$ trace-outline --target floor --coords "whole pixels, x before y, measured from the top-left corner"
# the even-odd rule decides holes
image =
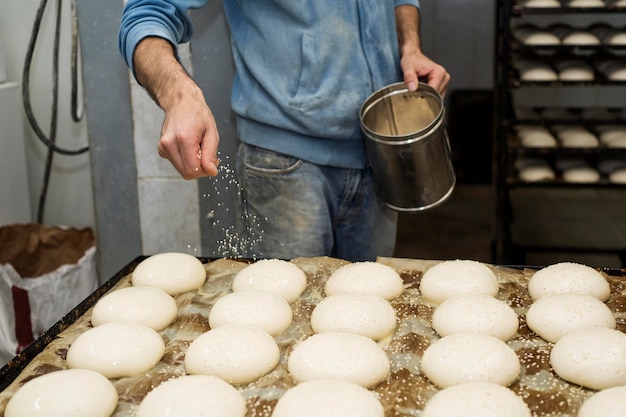
[[[524,252],[515,261],[507,264],[541,266],[562,261],[580,262],[595,267],[624,268],[626,244],[626,189],[533,189],[527,188],[514,191],[512,198],[515,220],[512,226],[513,240],[519,244],[543,247],[549,249]],[[489,184],[457,184],[451,198],[439,207],[420,213],[400,213],[395,256],[424,259],[470,259],[493,263],[492,239],[492,192]],[[568,245],[567,251],[557,249]],[[614,249],[622,249],[620,253]]]

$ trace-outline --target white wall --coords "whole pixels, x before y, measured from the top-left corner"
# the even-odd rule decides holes
[[[89,152],[76,156],[55,155],[50,179],[43,223],[49,225],[89,226],[95,228],[95,223]],[[40,0],[0,0],[0,41],[5,54],[7,80],[21,83],[24,61],[37,11],[40,6]],[[31,67],[30,93],[34,115],[45,134],[50,135],[52,99],[52,55],[56,14],[56,1],[48,1],[39,33]],[[57,145],[70,149],[75,149],[88,144],[86,118],[78,123],[73,122],[70,111],[71,85],[71,21],[70,2],[66,0],[63,4],[59,54],[59,88],[57,128]],[[28,173],[28,185],[32,208],[31,221],[35,222],[46,157],[46,149],[36,137],[25,116],[23,116]],[[83,92],[79,69],[79,94]],[[23,105],[19,113],[24,115]],[[82,95],[78,101],[82,106]]]

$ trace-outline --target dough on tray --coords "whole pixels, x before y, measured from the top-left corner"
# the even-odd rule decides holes
[[[98,372],[109,378],[115,378],[139,375],[152,369],[162,358],[165,348],[165,344],[161,336],[154,330],[147,326],[138,323],[128,322],[109,322],[90,329],[79,335],[69,348],[67,352],[67,363],[70,368],[90,369]]]
[[[537,300],[544,296],[548,295],[571,292],[591,295],[602,301],[606,301],[610,294],[610,287],[608,282],[600,272],[593,268],[583,264],[568,262],[562,262],[547,266],[535,272],[528,281],[528,290],[529,294],[533,300]]]
[[[321,300],[314,309],[311,315],[311,326],[316,333],[337,332],[356,333],[370,338],[374,340],[379,340],[391,335],[396,327],[396,314],[392,305],[385,299],[376,295],[358,294],[335,294]]]
[[[441,388],[472,382],[488,382],[506,386],[511,385],[519,376],[521,368],[520,361],[514,350],[503,341],[487,334],[477,333],[456,333],[439,339],[431,344],[423,353],[421,363],[421,371],[436,385]]]
[[[236,274],[233,281],[232,290],[235,292],[251,290],[258,290],[271,292],[283,298],[290,304],[296,301],[305,289],[307,284],[307,278],[305,273],[296,265],[290,262],[278,259],[265,259],[254,262]]]
[[[356,384],[338,380],[313,380],[302,382],[286,391],[279,399],[271,416],[273,417],[384,417],[384,408],[374,393]]]
[[[145,259],[137,265],[132,274],[132,284],[136,286],[143,285],[159,288],[172,296],[185,292],[194,290],[202,286],[206,279],[206,271],[204,266],[200,260],[189,254],[173,252],[155,254]]]
[[[214,304],[209,313],[209,324],[212,329],[229,324],[249,325],[258,327],[272,336],[280,335],[291,325],[293,317],[293,312],[288,302],[284,298],[266,291],[250,290],[230,293],[218,299]]]
[[[420,290],[423,296],[431,303],[438,304],[453,296],[463,294],[483,294],[493,296],[497,295],[499,288],[499,284],[495,273],[485,264],[477,261],[469,260],[447,260],[432,266],[424,272],[420,282]]]
[[[137,410],[136,417],[171,417],[178,416],[211,417],[217,416],[224,417],[244,417],[246,413],[246,404],[245,399],[239,391],[223,380],[213,376],[199,375],[185,375],[165,381],[150,391],[142,401]]]
[[[83,369],[65,369],[51,372],[37,377],[28,381],[9,399],[4,412],[4,417],[47,416],[84,417],[110,417],[118,404],[118,394],[116,388],[106,377],[94,371]]]
[[[157,331],[164,330],[176,317],[178,312],[176,303],[172,296],[162,290],[155,287],[143,286],[132,286],[123,288],[110,292],[97,301],[93,309],[91,317],[93,327],[112,321],[131,321],[145,325]]]
[[[345,381],[357,384],[367,388],[372,388],[384,380],[390,372],[390,362],[387,354],[378,343],[367,337],[351,333],[319,333],[308,337],[294,347],[288,358],[288,370],[290,374],[297,382],[301,382],[319,379],[333,379]]]
[[[195,374],[216,376],[232,384],[243,384],[253,381],[269,372],[278,364],[280,357],[280,351],[273,337],[257,327],[240,325],[226,325],[211,330],[201,335],[191,343],[186,353],[184,363],[186,371],[190,374]]]
[[[404,290],[404,282],[398,273],[392,267],[376,262],[355,262],[344,266],[334,271],[328,279],[325,285],[325,292],[327,296],[339,294],[363,294],[376,295],[385,299],[390,300],[399,296]]]
[[[605,303],[588,294],[566,293],[543,296],[531,305],[526,314],[526,322],[529,328],[545,340],[554,343],[566,334],[575,330],[593,327],[603,327],[615,329],[616,322],[612,312]]]
[[[512,390],[497,384],[480,382],[475,382],[450,387],[437,392],[427,403],[420,417],[457,417],[461,415],[465,417],[531,417],[531,411],[524,401]]]

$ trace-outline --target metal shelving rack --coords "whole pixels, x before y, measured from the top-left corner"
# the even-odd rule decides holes
[[[517,244],[512,239],[511,224],[514,219],[510,191],[520,187],[599,188],[623,188],[626,192],[626,185],[611,183],[605,179],[595,183],[567,183],[559,178],[550,181],[534,182],[524,182],[516,178],[513,160],[520,156],[542,156],[549,159],[565,155],[595,159],[609,151],[604,148],[527,148],[520,145],[513,132],[516,125],[532,123],[548,126],[559,124],[572,124],[572,120],[534,118],[530,120],[517,117],[513,101],[513,91],[534,87],[559,89],[593,87],[624,88],[626,81],[611,81],[596,73],[594,82],[525,82],[520,80],[513,64],[513,58],[529,54],[539,53],[543,57],[561,53],[579,54],[593,60],[592,53],[614,54],[626,60],[626,46],[587,45],[573,46],[530,46],[519,43],[512,32],[514,22],[530,16],[555,17],[571,15],[600,17],[607,14],[622,13],[626,17],[626,7],[617,6],[576,8],[566,7],[566,0],[560,0],[561,7],[541,8],[526,8],[519,0],[498,0],[496,10],[495,77],[493,107],[494,134],[492,175],[493,181],[493,232],[492,249],[494,262],[498,264],[524,264],[524,255],[527,250],[582,252],[591,253],[597,251],[617,253],[626,265],[626,248],[602,249],[578,247],[541,248]],[[614,120],[586,120],[588,125],[614,123],[626,126],[626,97],[620,106],[606,109],[622,114]],[[610,148],[611,155],[626,158],[626,148]]]

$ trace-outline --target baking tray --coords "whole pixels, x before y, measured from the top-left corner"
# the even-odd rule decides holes
[[[143,255],[137,257],[124,267],[117,273],[93,292],[78,305],[20,353],[12,359],[0,369],[0,392],[4,391],[21,373],[27,365],[53,341],[60,333],[66,329],[76,321],[88,310],[95,305],[97,301],[120,281],[131,273],[139,263],[149,256]],[[626,278],[626,269],[612,268],[596,268],[609,275],[616,277],[622,277]],[[502,265],[497,267],[509,268],[522,270],[525,269],[541,269],[542,266]],[[216,260],[218,258],[196,257],[203,263],[208,263]],[[251,262],[249,259],[238,259],[236,261]]]

